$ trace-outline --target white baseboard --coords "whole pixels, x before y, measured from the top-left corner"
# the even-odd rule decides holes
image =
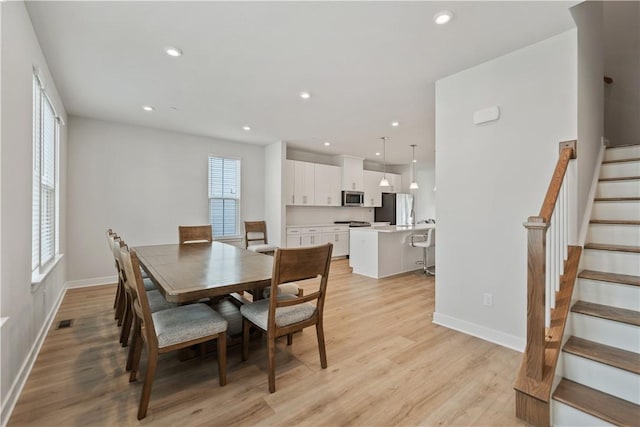
[[[525,339],[515,336],[493,329],[440,313],[434,312],[433,317],[433,323],[491,342],[514,350],[523,353],[526,345]]]
[[[63,288],[56,302],[48,314],[46,319],[42,326],[32,347],[21,367],[18,374],[15,379],[8,392],[0,410],[0,418],[2,427],[6,426],[32,369],[38,354],[44,342],[48,332],[66,293],[66,288]]]
[[[117,283],[117,278],[114,274],[113,276],[108,276],[92,278],[79,280],[69,281],[65,283],[65,288],[69,289],[72,288],[90,287],[93,286],[109,284],[113,284]]]

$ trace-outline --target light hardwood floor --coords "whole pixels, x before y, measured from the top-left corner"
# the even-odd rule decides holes
[[[513,382],[521,354],[432,323],[434,307],[434,280],[414,272],[380,281],[352,274],[345,259],[332,262],[325,311],[325,333],[329,368],[321,370],[314,330],[296,334],[292,346],[286,347],[286,338],[277,343],[276,358],[277,392],[269,394],[267,387],[265,340],[258,337],[251,342],[248,362],[240,361],[240,345],[228,347],[228,385],[219,388],[215,355],[180,363],[173,353],[161,356],[154,384],[147,418],[137,422],[136,415],[145,369],[143,352],[140,380],[130,384],[124,369],[127,350],[118,345],[119,330],[113,320],[114,285],[69,290],[53,323],[63,319],[75,319],[70,329],[51,329],[11,418],[8,426],[117,426],[140,425],[205,426],[252,425],[278,426],[307,425],[311,426],[522,425],[515,417]]]

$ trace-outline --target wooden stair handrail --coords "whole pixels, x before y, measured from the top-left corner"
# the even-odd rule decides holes
[[[542,219],[544,223],[548,223],[552,215],[568,166],[570,160],[577,158],[577,142],[575,139],[570,141],[565,141],[560,143],[560,154],[550,183],[543,203],[540,212],[538,216]]]
[[[577,275],[577,266],[580,258],[581,248],[568,245],[568,259],[565,259],[564,273],[560,278],[560,288],[553,288],[561,290],[553,295],[556,302],[556,309],[550,313],[552,327],[547,331],[545,327],[546,301],[547,235],[563,184],[570,160],[577,158],[577,140],[560,142],[559,156],[541,208],[538,216],[530,216],[524,225],[527,230],[527,326],[526,347],[520,371],[516,380],[516,416],[528,422],[540,426],[549,426],[549,403],[550,393],[566,319],[573,286]],[[560,209],[561,215],[566,215],[566,210]],[[554,275],[554,270],[550,270],[550,274]]]

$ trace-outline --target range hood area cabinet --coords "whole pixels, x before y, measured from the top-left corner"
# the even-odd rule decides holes
[[[341,174],[340,167],[328,165],[305,162],[294,160],[285,160],[285,201],[286,205],[295,206],[341,206],[340,178]]]
[[[382,193],[396,193],[402,188],[401,181],[401,175],[389,173],[385,173],[390,185],[387,187],[380,187],[379,183],[383,176],[383,172],[365,170],[363,171],[364,181],[364,207],[382,207]]]
[[[364,207],[378,207],[382,206],[382,187],[379,186],[380,181],[382,178],[383,172],[365,170],[363,171],[364,181]]]
[[[338,156],[337,159],[338,164],[342,167],[342,190],[349,191],[364,191],[363,168],[363,159],[349,156]]]

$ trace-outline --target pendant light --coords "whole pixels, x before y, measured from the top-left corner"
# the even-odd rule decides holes
[[[379,186],[382,187],[389,187],[389,182],[387,178],[386,177],[386,142],[388,138],[385,136],[386,137],[381,137],[381,138],[383,142],[383,177],[380,182]]]
[[[409,146],[413,147],[412,148],[412,181],[410,184],[409,188],[412,189],[418,189],[419,187],[416,180],[416,169],[415,171],[416,166],[415,151],[416,144],[413,144]]]

